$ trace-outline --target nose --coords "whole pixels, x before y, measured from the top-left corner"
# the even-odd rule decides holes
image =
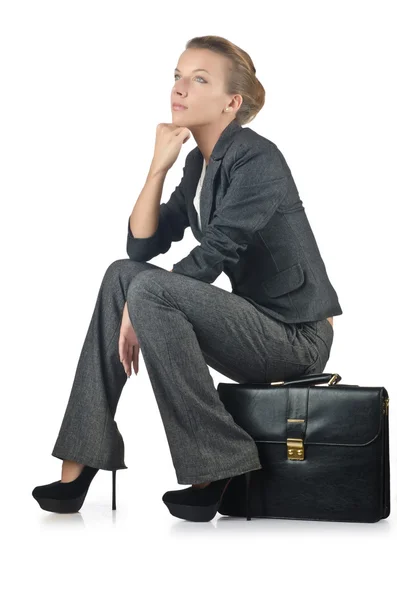
[[[184,85],[182,78],[180,79],[174,83],[174,90],[178,93],[184,94],[185,93],[184,88],[185,83]]]
[[[186,95],[185,93],[174,88],[172,95],[172,101],[177,102],[180,100],[183,101]]]

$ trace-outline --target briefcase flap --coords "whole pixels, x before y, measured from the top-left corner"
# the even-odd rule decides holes
[[[385,400],[387,393],[384,387],[345,386],[341,385],[325,386],[271,386],[264,384],[239,384],[222,382],[217,385],[219,396],[225,407],[237,423],[257,441],[268,442],[286,442],[288,418],[302,423],[303,437],[305,444],[319,444],[361,446],[369,444],[377,438],[381,431],[385,412]]]

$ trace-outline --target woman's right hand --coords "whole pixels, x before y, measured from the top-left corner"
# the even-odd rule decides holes
[[[171,123],[158,123],[156,130],[155,150],[150,170],[156,172],[167,172],[175,162],[180,152],[182,144],[186,142],[192,134],[188,128],[175,125]]]
[[[119,349],[120,363],[121,361],[128,378],[131,376],[131,365],[132,361],[135,374],[137,375],[139,367],[138,363],[139,351],[140,347],[134,329],[130,320],[127,305],[125,302],[120,330],[119,343]]]

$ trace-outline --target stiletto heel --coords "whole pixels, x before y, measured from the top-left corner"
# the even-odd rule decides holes
[[[112,510],[116,510],[116,470],[113,470],[112,473]]]
[[[251,475],[251,471],[245,473],[246,491],[246,510],[247,520],[251,520],[250,509],[250,487]]]

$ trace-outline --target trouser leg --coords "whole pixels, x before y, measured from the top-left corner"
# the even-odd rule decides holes
[[[145,275],[141,273],[129,286],[127,297],[127,305],[165,428],[178,483],[189,484],[210,481],[261,468],[257,447],[251,436],[235,422],[220,400],[198,341],[198,329],[204,335],[212,335],[208,314],[215,322],[219,312],[225,309],[221,302],[214,303],[210,291],[221,291],[219,288],[170,272],[158,272]],[[221,347],[227,354],[230,341],[229,333],[225,328]],[[258,374],[258,362],[251,368]],[[203,333],[208,325],[210,330]]]
[[[70,395],[59,433],[52,452],[52,456],[107,470],[127,469],[124,460],[124,442],[114,418],[120,396],[127,379],[124,369],[119,357],[118,343],[123,310],[125,305],[128,287],[135,277],[144,270],[163,270],[149,263],[142,263],[126,259],[115,260],[107,269],[100,287],[92,317],[80,355]]]
[[[150,273],[144,272],[135,277],[128,288],[127,303],[131,321],[135,330],[164,425],[178,482],[183,485],[216,480],[261,468],[257,447],[253,438],[236,423],[221,401],[208,368],[210,366],[238,382],[264,382],[273,379],[272,374],[298,376],[324,366],[329,350],[317,332],[330,344],[330,333],[326,325],[305,327],[300,324],[285,324],[263,314],[243,298],[210,284],[178,274],[162,270]]]

